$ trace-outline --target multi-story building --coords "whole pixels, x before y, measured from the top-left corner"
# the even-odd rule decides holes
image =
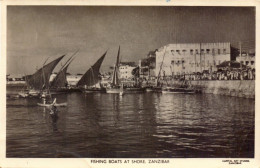
[[[156,75],[160,72],[160,76],[167,76],[184,74],[190,74],[195,72],[212,71],[216,71],[218,67],[215,67],[225,61],[230,61],[230,42],[224,43],[195,43],[173,44],[169,44],[165,46],[160,48],[156,53]]]
[[[156,62],[156,55],[155,53],[157,50],[153,51],[150,51],[147,56],[146,58],[139,60],[139,64],[140,70],[139,68],[140,78],[146,79],[149,79],[150,77],[150,79],[156,76],[155,72]]]
[[[245,65],[253,69],[254,67],[255,69],[255,53],[245,53],[241,54],[241,58],[240,55],[236,57],[236,61],[239,62],[240,62]]]
[[[128,80],[133,78],[134,76],[134,74],[132,74],[133,70],[137,67],[135,63],[136,62],[121,62],[119,66],[119,78],[123,80]]]

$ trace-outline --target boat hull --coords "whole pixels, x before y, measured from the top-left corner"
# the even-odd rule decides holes
[[[62,94],[74,92],[80,92],[80,89],[78,88],[58,88],[56,89],[50,89],[51,93],[54,94]]]
[[[49,104],[37,103],[38,106],[45,107],[49,107],[54,105],[53,104]],[[61,107],[63,107],[67,106],[67,103],[58,103],[60,104],[55,104],[54,106]]]
[[[29,96],[36,97],[38,97],[40,95],[40,91],[36,90],[29,90],[29,93],[28,91]]]
[[[121,90],[119,89],[121,88],[107,88],[106,90],[106,94],[107,93],[119,94]]]
[[[18,96],[24,98],[29,97],[29,94],[26,92],[20,92],[19,91]]]
[[[145,90],[145,88],[124,88],[123,91],[125,93],[143,93]]]
[[[174,93],[187,94],[191,94],[195,93],[195,90],[191,89],[183,88],[165,88],[167,89],[162,89],[162,93],[165,93],[163,94],[168,93]]]
[[[80,92],[87,93],[105,93],[106,91],[106,89],[104,88],[84,88],[80,89],[82,91]]]
[[[148,87],[150,88],[146,88],[145,91],[148,92],[156,92],[161,93],[162,92],[162,88],[160,87]]]

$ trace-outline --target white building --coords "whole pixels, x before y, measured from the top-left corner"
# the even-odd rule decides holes
[[[192,43],[174,44],[170,44],[160,48],[156,53],[156,75],[157,77],[160,71],[160,76],[166,76],[177,75],[186,73],[187,74],[195,72],[203,72],[204,70],[209,71],[213,71],[217,70],[216,65],[220,64],[224,61],[230,61],[230,42],[224,43]]]
[[[119,66],[119,78],[122,79],[131,79],[135,76],[132,74],[133,69],[135,69],[137,67],[134,62],[121,62]]]
[[[255,54],[250,54],[246,53],[248,54],[242,54],[241,57],[239,56],[236,57],[236,61],[239,62],[240,62],[245,65],[253,69],[254,67],[255,69]]]
[[[67,74],[66,78],[69,85],[74,86],[76,85],[79,80],[80,80],[83,75],[81,74],[74,75],[68,74]],[[56,73],[52,73],[50,77],[49,83],[50,82],[52,82],[56,76],[58,74]]]
[[[66,77],[69,85],[74,86],[76,85],[83,75],[81,74],[78,74],[74,75],[67,75]]]

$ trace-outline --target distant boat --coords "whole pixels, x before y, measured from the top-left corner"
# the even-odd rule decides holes
[[[160,92],[161,94],[162,90],[162,86],[159,80],[160,80],[161,76],[161,72],[163,64],[166,51],[167,47],[166,46],[165,51],[163,57],[163,59],[160,66],[156,81],[156,85],[154,86],[147,86],[146,88],[146,92]]]
[[[26,83],[28,88],[25,93],[21,93],[18,95],[25,96],[39,96],[44,90],[48,90],[49,88],[49,80],[52,72],[56,66],[61,60],[65,55],[62,55],[62,56],[45,65],[46,64],[44,62],[43,67],[36,71],[34,74],[25,76]]]
[[[135,82],[134,83],[132,86],[125,86],[124,88],[124,92],[127,93],[141,93],[145,91],[145,88],[141,87],[141,84],[139,80],[138,81],[139,75],[139,67],[136,67],[134,70],[133,68],[132,75],[135,77],[133,78]]]
[[[162,91],[162,87],[158,86],[149,86],[145,88],[146,92],[156,92],[161,93]]]
[[[116,62],[117,63],[115,63],[113,72],[111,84],[106,88],[106,92],[109,93],[120,93],[120,82],[118,72],[119,74],[119,61],[120,49],[120,45],[119,48],[117,57]]]
[[[194,89],[186,87],[167,87],[162,89],[162,93],[176,93],[191,94],[196,93],[196,91]]]
[[[192,85],[188,85],[187,81],[184,80],[184,82],[183,80],[180,86],[174,86],[173,83],[173,76],[172,74],[171,82],[170,86],[162,88],[162,93],[175,93],[190,94],[196,93],[196,91],[190,86]],[[172,69],[171,70],[172,72]],[[172,73],[173,75],[173,72]],[[168,86],[168,83],[167,84]]]
[[[102,63],[105,57],[107,52],[105,52],[96,62],[92,67],[87,70],[87,71],[81,78],[78,82],[77,85],[80,89],[81,91],[86,93],[99,92],[105,92],[105,88],[102,87],[100,83],[100,73],[99,71]]]

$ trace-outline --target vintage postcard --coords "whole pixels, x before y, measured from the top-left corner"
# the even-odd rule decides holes
[[[259,78],[257,68],[258,64],[257,56],[259,52],[259,1],[176,1],[172,0],[138,1],[15,1],[6,1],[1,2],[1,30],[2,34],[1,51],[1,79],[0,166],[5,168],[28,167],[239,167],[259,167],[259,116],[257,79]]]

